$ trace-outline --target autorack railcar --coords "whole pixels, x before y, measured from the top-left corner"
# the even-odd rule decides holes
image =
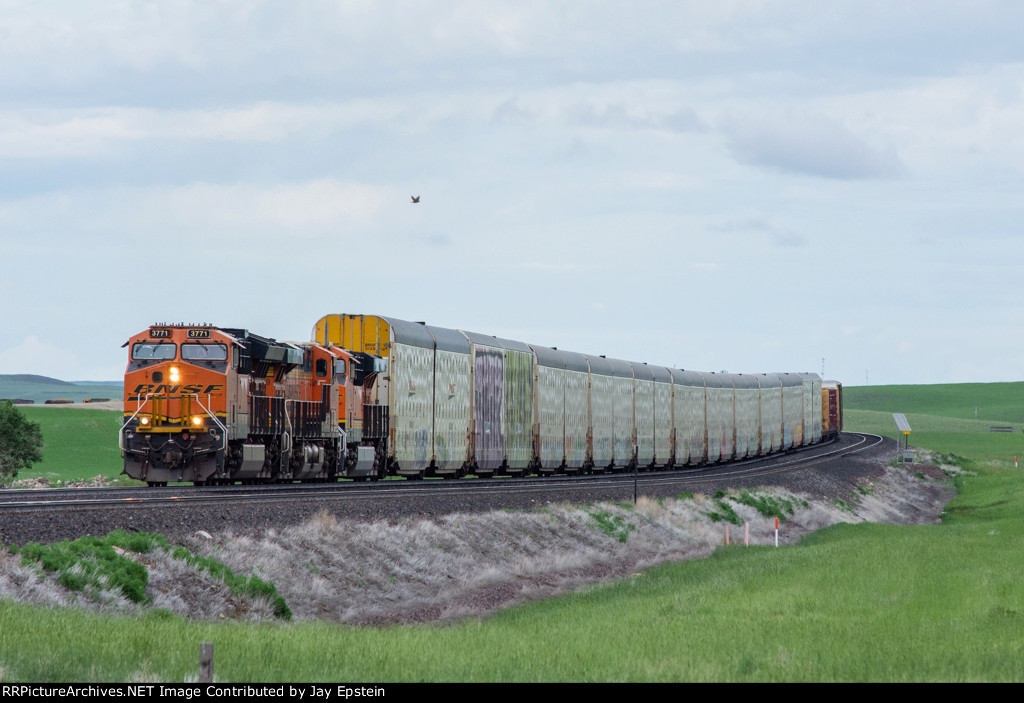
[[[647,469],[721,462],[768,454],[822,441],[822,381],[815,373],[743,374],[713,374],[611,359],[375,315],[334,314],[323,317],[313,326],[313,342],[369,355],[381,371],[365,378],[365,415],[382,419],[374,443],[377,453],[384,456],[387,473],[409,477],[511,474]]]

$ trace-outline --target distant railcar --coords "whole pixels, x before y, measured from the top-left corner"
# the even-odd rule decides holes
[[[843,421],[842,384],[836,381],[823,381],[821,394],[822,415],[822,435],[827,438],[834,438],[842,431]]]

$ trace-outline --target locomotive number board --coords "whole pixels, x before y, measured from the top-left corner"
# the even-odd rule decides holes
[[[171,330],[162,328],[151,328],[149,336],[152,338],[171,338]]]
[[[210,329],[188,329],[188,338],[192,339],[205,338],[210,338]]]

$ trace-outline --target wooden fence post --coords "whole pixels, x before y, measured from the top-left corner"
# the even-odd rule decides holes
[[[199,683],[213,683],[213,642],[203,642],[200,646],[200,652]]]

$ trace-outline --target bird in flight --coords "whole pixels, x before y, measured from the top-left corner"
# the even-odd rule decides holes
[[[412,204],[416,204],[420,202],[420,196],[411,196],[412,202]]]

